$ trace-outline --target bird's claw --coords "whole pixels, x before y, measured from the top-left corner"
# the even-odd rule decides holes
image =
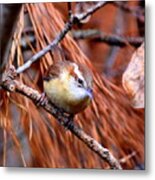
[[[42,106],[47,105],[48,101],[48,100],[45,93],[43,92],[40,97],[40,98],[36,100],[36,105],[38,106]]]
[[[71,129],[72,128],[74,123],[73,120],[73,115],[71,115],[65,120],[67,121],[63,122],[64,127],[67,129]]]

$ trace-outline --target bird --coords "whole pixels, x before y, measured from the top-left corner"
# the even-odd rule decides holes
[[[73,61],[66,60],[62,60],[64,61],[58,61],[49,67],[49,68],[43,77],[43,87],[45,94],[45,95],[50,102],[65,112],[74,115],[84,110],[90,103],[93,98],[93,92],[92,88],[93,84],[93,79],[91,70],[85,65],[72,62]]]

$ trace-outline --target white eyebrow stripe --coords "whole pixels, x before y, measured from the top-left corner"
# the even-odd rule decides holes
[[[74,63],[73,65],[74,67],[74,71],[77,75],[78,77],[84,81],[85,81],[79,69],[78,65]]]

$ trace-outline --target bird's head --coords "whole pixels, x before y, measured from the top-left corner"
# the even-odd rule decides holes
[[[75,63],[71,63],[67,65],[63,68],[61,73],[60,76],[60,77],[62,81],[66,87],[72,94],[74,96],[78,99],[83,98],[88,98],[92,99],[92,75],[90,71],[86,66],[77,64]]]
[[[67,112],[76,113],[86,108],[90,102],[92,98],[92,74],[91,72],[85,65],[77,64],[73,62],[67,61],[63,61],[52,65],[44,79],[44,88],[47,95],[51,100],[54,103],[59,107],[60,107],[67,111]]]

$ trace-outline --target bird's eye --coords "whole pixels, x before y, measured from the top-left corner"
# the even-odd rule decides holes
[[[83,86],[83,80],[79,78],[78,79],[78,83],[82,86]]]

